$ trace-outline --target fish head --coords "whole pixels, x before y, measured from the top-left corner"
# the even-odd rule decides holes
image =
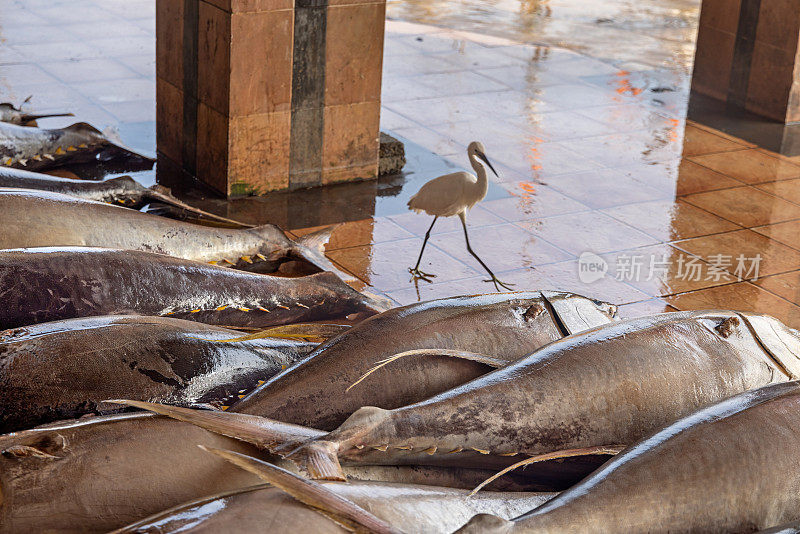
[[[800,379],[800,331],[789,327],[772,316],[750,312],[739,312],[738,314],[743,320],[754,336],[762,346],[793,380]]]

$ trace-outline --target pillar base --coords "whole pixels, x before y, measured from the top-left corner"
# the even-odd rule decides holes
[[[157,5],[157,124],[159,153],[225,196],[256,194],[378,177],[379,120],[385,0],[158,0]]]
[[[703,0],[700,17],[692,85],[692,91],[727,103],[732,107],[739,108],[785,124],[800,121],[800,84],[795,75],[798,65],[798,44],[800,37],[800,0]]]

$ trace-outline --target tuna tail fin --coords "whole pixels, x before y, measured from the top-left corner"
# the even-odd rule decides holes
[[[322,270],[332,272],[345,282],[358,284],[362,283],[359,279],[339,268],[328,259],[325,254],[325,247],[337,226],[331,226],[304,236],[294,243],[291,251],[294,255],[307,261]],[[385,298],[368,291],[362,290],[359,292],[366,297],[368,306],[378,312],[385,311],[395,306],[389,300]]]
[[[343,280],[347,282],[359,281],[356,277],[336,267],[325,255],[325,246],[329,241],[333,231],[339,226],[335,225],[313,232],[302,237],[294,243],[291,251],[294,255],[307,261],[322,270],[333,272]]]
[[[282,449],[289,449],[300,446],[326,435],[325,432],[297,425],[285,423],[254,415],[217,411],[192,409],[141,401],[125,400],[111,400],[106,402],[131,406],[149,411],[198,426],[212,432],[250,443],[271,453],[275,453]]]
[[[302,478],[282,468],[236,452],[210,448],[200,445],[202,449],[214,454],[260,477],[265,481],[287,493],[304,504],[317,510],[349,530],[356,532],[368,532],[378,534],[401,534],[398,530],[359,506],[335,493],[323,485]]]

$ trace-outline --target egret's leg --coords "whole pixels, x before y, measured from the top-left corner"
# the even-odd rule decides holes
[[[414,268],[409,268],[409,272],[416,278],[419,278],[430,282],[429,278],[435,277],[437,275],[425,273],[419,270],[419,267],[424,251],[426,245],[433,227],[439,216],[435,216],[431,225],[427,231],[425,235],[422,247],[416,264]]]
[[[490,275],[491,279],[485,281],[494,283],[496,289],[500,292],[500,286],[510,291],[513,284],[508,284],[501,281],[497,278],[489,268],[472,249],[469,240],[464,211],[458,214],[464,230],[464,232],[467,250],[481,265]]]

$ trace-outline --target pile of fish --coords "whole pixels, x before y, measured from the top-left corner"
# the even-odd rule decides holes
[[[296,241],[272,225],[253,227],[218,218],[212,227],[138,211],[150,201],[170,204],[208,222],[211,218],[158,189],[147,189],[124,177],[93,183],[10,168],[49,170],[85,150],[95,155],[109,148],[94,129],[39,130],[26,124],[38,117],[0,105],[0,119],[18,123],[0,126],[0,228],[0,527],[0,532],[240,532],[507,533],[800,532],[800,333],[764,314],[723,310],[684,311],[619,320],[615,306],[570,293],[547,290],[453,297],[394,308],[380,296],[353,289],[353,278],[325,258],[326,229]]]

